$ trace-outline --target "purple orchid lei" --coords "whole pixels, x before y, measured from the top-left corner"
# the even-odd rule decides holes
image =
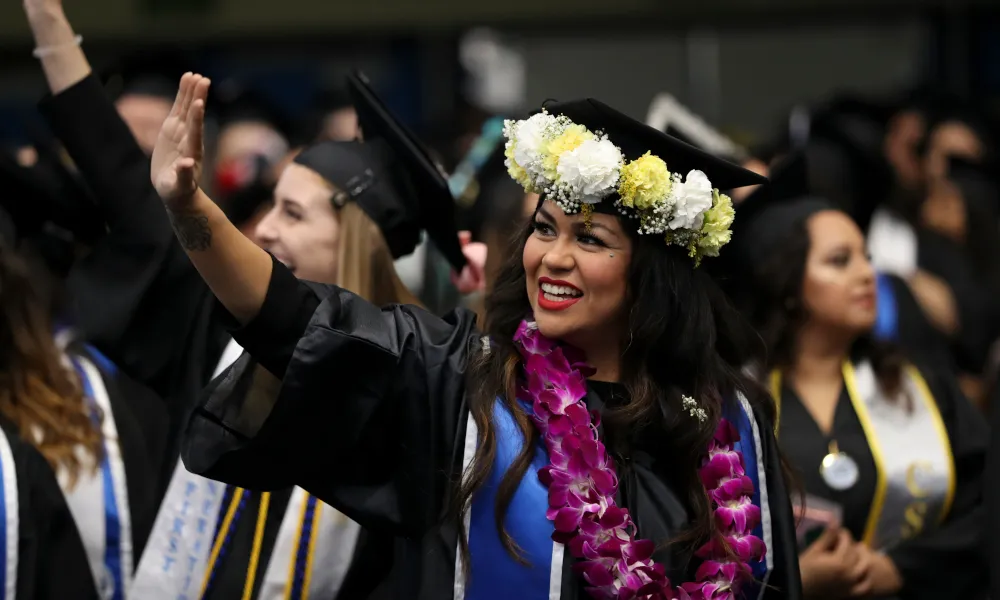
[[[733,425],[721,420],[698,474],[715,507],[714,517],[726,543],[711,540],[694,553],[703,561],[696,572],[696,581],[672,587],[663,566],[653,562],[654,542],[635,538],[636,529],[627,509],[615,505],[618,482],[615,465],[598,436],[600,415],[585,408],[586,378],[594,372],[580,352],[572,347],[561,346],[541,335],[533,321],[522,321],[514,339],[523,357],[525,377],[523,391],[533,404],[533,418],[543,436],[551,463],[538,471],[539,480],[548,488],[549,506],[546,517],[554,523],[553,540],[564,544],[578,561],[574,566],[590,587],[586,589],[593,598],[613,600],[708,600],[737,598],[742,585],[753,577],[748,562],[761,559],[766,551],[762,540],[751,533],[760,520],[760,509],[752,503],[753,483],[745,473],[743,456],[733,447],[740,437]]]

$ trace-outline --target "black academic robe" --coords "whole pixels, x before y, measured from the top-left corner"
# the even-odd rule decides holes
[[[983,522],[987,513],[982,497],[983,482],[982,477],[989,431],[982,417],[964,396],[951,377],[921,370],[936,401],[949,436],[956,469],[956,489],[952,508],[941,526],[895,546],[887,551],[904,580],[904,587],[898,598],[905,600],[948,598],[972,599],[985,597],[987,568],[983,551]],[[831,435],[825,435],[790,386],[782,385],[779,441],[808,494],[834,502],[843,509],[843,526],[859,540],[863,535],[876,486],[876,467],[867,439],[845,388],[838,401]],[[820,464],[828,452],[830,438],[837,440],[839,449],[853,458],[860,468],[857,484],[844,492],[830,489],[820,474]]]
[[[415,307],[395,306],[380,309],[342,289],[298,281],[276,260],[262,312],[249,324],[233,334],[248,352],[209,387],[188,428],[182,454],[188,469],[208,477],[253,489],[269,490],[297,484],[372,531],[396,535],[393,597],[418,600],[452,597],[456,576],[457,523],[446,507],[454,481],[460,475],[465,452],[467,419],[465,369],[471,351],[481,346],[472,313],[460,310],[441,318]],[[630,509],[640,537],[664,541],[679,533],[688,521],[688,512],[650,453],[637,450],[620,474],[619,502]],[[774,528],[774,567],[766,597],[799,598],[800,591],[791,511],[769,425],[760,425]],[[691,556],[676,548],[655,554],[675,583],[691,579]],[[587,598],[582,579],[572,571],[573,558],[565,558],[561,570],[561,599]],[[277,397],[253,393],[257,362],[284,381]],[[599,392],[589,387],[588,406],[602,407]]]
[[[15,426],[1,417],[0,424],[11,448],[16,473],[19,529],[16,600],[63,600],[69,598],[84,600],[97,600],[98,595],[87,557],[75,524],[52,468],[35,447],[21,439]]]
[[[976,273],[961,247],[950,240],[934,232],[918,230],[918,266],[943,280],[952,291],[959,315],[959,332],[952,338],[952,350],[955,363],[962,372],[977,374],[982,373],[991,346],[997,336],[997,305],[989,286]]]
[[[95,76],[89,76],[58,95],[45,97],[38,107],[89,185],[108,224],[108,233],[73,271],[68,282],[74,306],[75,323],[81,334],[135,379],[151,387],[166,401],[169,415],[168,451],[160,472],[165,490],[179,454],[180,430],[205,383],[209,381],[230,338],[214,309],[214,297],[176,240],[162,203],[149,179],[149,163]],[[232,546],[218,566],[219,581],[210,593],[219,598],[241,597],[250,556],[256,521],[243,517],[236,525]],[[362,532],[340,598],[366,598],[367,591],[379,581],[372,578],[386,570],[384,546],[390,542]],[[291,493],[290,488],[272,499],[261,554],[260,575],[266,565]],[[255,515],[259,496],[255,495],[250,509]]]
[[[984,476],[984,504],[985,508],[984,531],[983,537],[985,541],[983,549],[989,562],[990,586],[990,597],[995,598],[1000,598],[1000,436],[994,432],[1000,431],[1000,404],[995,403],[992,408],[991,421],[993,434],[990,444]]]
[[[162,400],[149,388],[140,384],[124,373],[94,349],[83,344],[72,343],[67,350],[74,355],[82,355],[97,367],[103,379],[115,421],[125,474],[131,522],[134,556],[139,557],[149,537],[162,497],[163,489],[158,474],[162,471],[167,452],[168,434],[165,424],[167,416]]]

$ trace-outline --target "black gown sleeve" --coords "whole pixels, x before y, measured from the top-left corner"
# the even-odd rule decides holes
[[[474,316],[465,310],[440,318],[413,306],[392,305],[381,309],[342,289],[297,281],[284,266],[274,260],[271,283],[260,313],[247,327],[232,334],[247,352],[225,373],[214,381],[189,421],[181,454],[189,471],[251,489],[276,489],[297,484],[369,529],[416,536],[439,521],[450,484],[463,413],[465,364],[475,343]]]
[[[985,592],[988,565],[983,552],[984,543],[983,526],[988,513],[983,503],[983,473],[990,431],[982,416],[963,395],[952,377],[931,375],[922,370],[934,395],[949,435],[956,468],[956,489],[952,508],[940,527],[901,544],[887,552],[902,576],[904,587],[901,598],[979,598]]]
[[[141,150],[96,77],[91,75],[55,96],[46,96],[38,106],[49,126],[67,150],[96,199],[97,207],[107,224],[108,232],[72,270],[68,281],[76,323],[83,337],[97,346],[126,372],[165,398],[174,397],[184,378],[178,375],[177,366],[199,341],[192,329],[211,294],[176,241],[165,210],[149,179],[149,159]],[[210,375],[215,363],[204,367]]]

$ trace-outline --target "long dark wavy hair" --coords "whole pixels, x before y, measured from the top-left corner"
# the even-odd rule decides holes
[[[786,234],[774,242],[774,247],[766,259],[753,266],[750,283],[742,289],[738,302],[744,313],[761,336],[767,350],[766,359],[761,363],[766,370],[790,368],[794,363],[797,334],[808,318],[804,305],[802,292],[811,240],[807,227],[808,215],[790,225]],[[892,398],[900,388],[903,367],[907,361],[894,345],[875,341],[870,334],[857,337],[850,350],[850,360],[870,359],[880,387]]]
[[[630,398],[624,405],[607,409],[602,416],[607,448],[615,458],[627,457],[638,442],[655,457],[657,466],[692,514],[691,527],[670,542],[696,543],[718,536],[712,516],[710,501],[696,474],[722,412],[724,398],[731,399],[740,391],[762,413],[772,420],[776,409],[767,393],[740,369],[758,352],[758,339],[703,267],[695,268],[685,249],[666,245],[660,236],[640,236],[623,220],[634,245],[624,306],[628,307],[627,328],[622,331],[621,380]],[[540,437],[528,413],[516,402],[521,359],[512,339],[519,324],[531,312],[521,254],[533,229],[521,227],[514,237],[486,303],[485,333],[493,339],[491,352],[476,351],[468,369],[469,411],[481,435],[473,462],[457,488],[456,509],[464,508],[488,479],[496,456],[498,438],[492,412],[498,400],[511,413],[526,443],[500,481],[495,508],[495,523],[505,549],[516,559],[522,560],[520,548],[504,528],[504,518],[518,485],[527,470]],[[681,394],[697,398],[709,416],[702,424],[682,411]],[[469,552],[464,536],[460,536],[463,555]],[[627,468],[627,461],[617,460],[620,472]]]

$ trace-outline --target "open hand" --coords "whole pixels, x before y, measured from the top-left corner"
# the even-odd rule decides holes
[[[201,175],[204,150],[203,142],[205,105],[211,80],[199,75],[186,72],[181,79],[179,89],[172,110],[162,126],[153,151],[151,161],[151,181],[164,203],[169,206],[181,204],[190,199],[198,188]]]

